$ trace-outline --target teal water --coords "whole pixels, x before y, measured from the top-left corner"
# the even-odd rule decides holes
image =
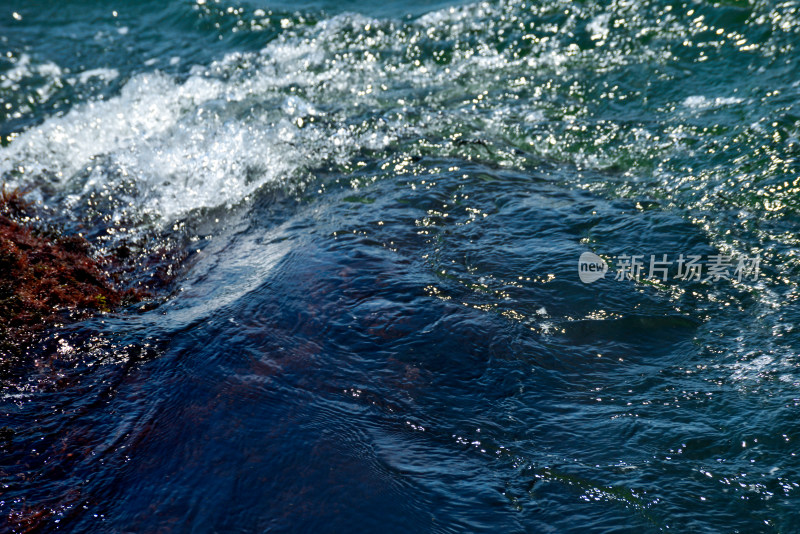
[[[0,9],[0,174],[7,185],[26,187],[48,218],[91,240],[99,254],[128,250],[128,284],[150,287],[156,296],[148,303],[50,330],[29,348],[27,360],[2,378],[0,526],[7,531],[128,532],[373,532],[797,532],[800,519],[798,287],[800,5],[795,2],[379,2],[141,2],[134,6],[111,1],[9,2]],[[617,267],[623,254],[761,257],[760,276],[738,280],[578,280],[578,257],[590,250]]]

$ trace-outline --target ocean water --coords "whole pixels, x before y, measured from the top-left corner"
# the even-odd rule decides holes
[[[0,6],[0,176],[7,185],[24,187],[53,222],[90,238],[99,255],[124,250],[129,254],[128,285],[149,287],[155,296],[145,303],[48,330],[18,367],[0,378],[0,530],[51,532],[800,532],[800,305],[798,288],[800,200],[800,2],[790,1],[610,1],[362,2],[226,0],[7,2]],[[758,276],[680,279],[674,264],[666,281],[620,277],[623,255],[664,256],[760,258]],[[607,262],[612,272],[590,285],[579,280],[578,257],[589,250]]]

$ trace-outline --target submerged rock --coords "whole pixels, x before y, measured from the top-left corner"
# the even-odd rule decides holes
[[[48,231],[33,228],[23,220],[30,207],[19,191],[7,192],[4,187],[0,193],[0,353],[3,373],[36,331],[67,321],[83,318],[97,312],[107,311],[141,299],[143,295],[140,291],[129,289],[124,291],[115,288],[107,269],[113,258],[96,258],[92,256],[90,244],[81,236],[61,236],[56,230]]]

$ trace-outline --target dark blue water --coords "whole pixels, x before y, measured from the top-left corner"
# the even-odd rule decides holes
[[[4,531],[129,532],[800,532],[798,273],[800,4],[793,2],[384,2],[143,2],[133,5],[110,1],[6,2],[0,12],[0,175],[9,186],[24,186],[54,222],[90,238],[98,254],[131,250],[127,285],[149,287],[155,295],[146,303],[46,331],[2,380],[0,525]],[[617,280],[612,273],[591,285],[579,281],[578,257],[590,250],[617,267],[622,254],[761,257],[760,276],[741,280]]]

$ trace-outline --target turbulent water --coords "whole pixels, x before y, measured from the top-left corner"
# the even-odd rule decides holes
[[[339,3],[325,0],[284,5],[259,1],[71,2],[5,2],[0,12],[0,175],[8,187],[24,187],[57,224],[88,237],[100,254],[129,249],[131,286],[160,279],[151,302],[54,329],[29,349],[27,364],[2,378],[0,527],[8,531],[125,532],[797,532],[800,524],[800,360],[797,223],[800,219],[800,4],[796,1],[544,1]],[[588,250],[618,266],[623,254],[761,257],[759,277],[657,281],[608,276],[590,285],[579,281],[578,257]]]

